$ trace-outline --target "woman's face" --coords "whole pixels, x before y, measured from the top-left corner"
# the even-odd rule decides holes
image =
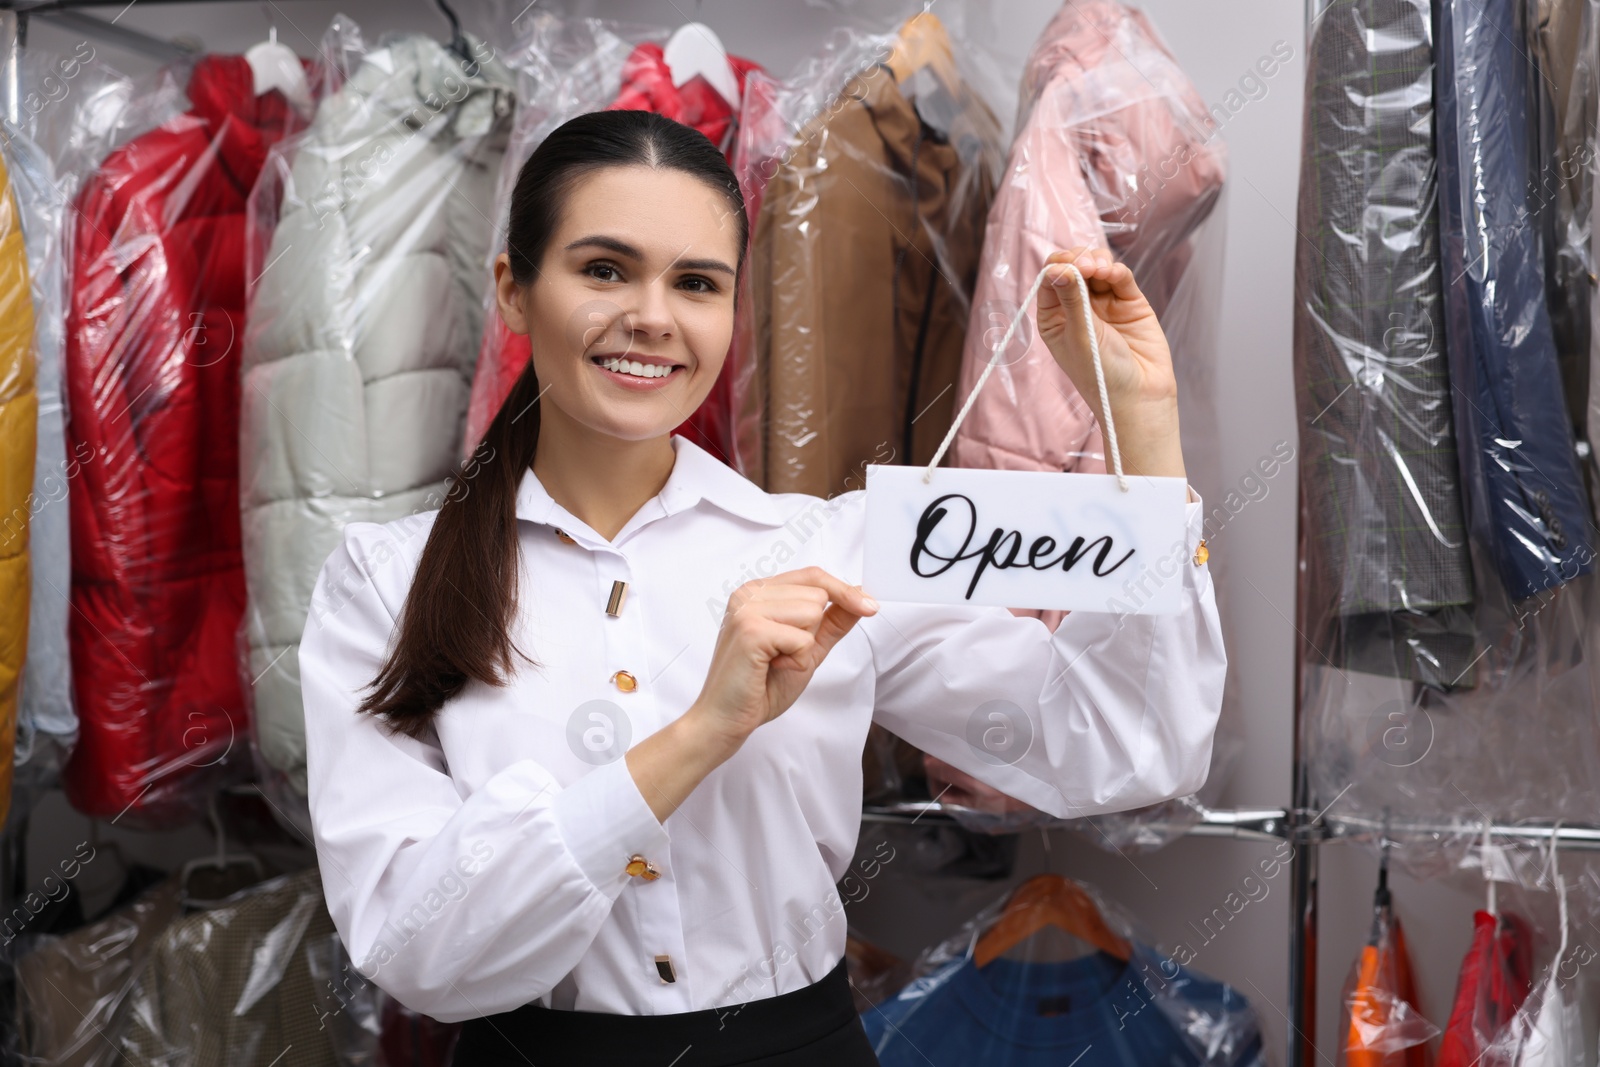
[[[734,270],[738,255],[737,220],[726,197],[703,181],[677,170],[629,166],[600,169],[580,179],[568,196],[563,215],[545,251],[538,276],[525,290],[512,281],[504,254],[496,266],[500,310],[510,330],[529,335],[542,401],[592,430],[632,441],[665,435],[691,415],[708,394],[725,359],[733,328]]]

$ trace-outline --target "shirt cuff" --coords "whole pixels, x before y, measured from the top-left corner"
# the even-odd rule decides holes
[[[636,784],[624,758],[620,758],[594,769],[559,792],[552,805],[554,819],[566,847],[589,880],[604,893],[615,898],[629,879],[624,869],[634,853],[659,866],[666,859],[671,837],[655,816]]]

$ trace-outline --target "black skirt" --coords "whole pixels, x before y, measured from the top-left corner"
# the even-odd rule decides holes
[[[819,982],[799,990],[730,1007],[652,1016],[557,1010],[531,1005],[464,1023],[453,1062],[460,1067],[580,1067],[773,1067],[877,1067],[878,1063],[854,1007],[844,959]]]

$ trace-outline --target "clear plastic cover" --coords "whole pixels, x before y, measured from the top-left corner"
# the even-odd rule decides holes
[[[111,1067],[124,1063],[120,1049],[130,1024],[132,1006],[128,997],[163,933],[181,914],[182,892],[180,880],[173,877],[153,887],[131,903],[108,916],[63,936],[22,936],[15,947],[17,1053],[21,1063],[43,1067]]]
[[[1481,909],[1473,914],[1474,934],[1464,958],[1450,1014],[1440,1046],[1438,1067],[1504,1067],[1515,1062],[1514,1022],[1531,989],[1532,959],[1532,930],[1526,921],[1510,911],[1497,914]]]
[[[1317,604],[1331,604],[1329,624],[1307,636],[1337,664],[1379,673],[1395,663],[1398,676],[1448,685],[1474,657],[1470,606],[1475,593],[1465,531],[1443,320],[1433,109],[1432,33],[1426,0],[1388,0],[1369,7],[1336,0],[1318,20],[1310,50],[1304,155],[1310,160],[1301,188],[1297,281],[1295,367],[1313,567],[1310,581]]]
[[[987,907],[952,936],[920,954],[909,983],[894,996],[862,1012],[863,1023],[882,1067],[925,1067],[931,1054],[940,1063],[1025,1065],[1084,1063],[1265,1066],[1259,1023],[1253,1006],[1237,991],[1188,968],[1195,950],[1185,942],[1161,948],[1140,934],[1126,915],[1111,908],[1092,888],[1044,874]]]
[[[20,213],[31,290],[36,358],[37,424],[31,490],[26,507],[31,580],[28,598],[28,633],[14,754],[19,765],[29,760],[41,733],[66,746],[75,737],[77,721],[72,699],[68,637],[68,599],[61,594],[71,586],[67,486],[80,469],[85,453],[66,454],[62,364],[66,301],[64,231],[68,202],[58,189],[52,162],[32,139],[18,130],[6,129],[0,143],[13,194]]]
[[[1519,600],[1558,586],[1593,569],[1590,508],[1578,467],[1546,299],[1544,263],[1540,230],[1529,224],[1534,178],[1529,134],[1531,70],[1523,43],[1526,33],[1522,0],[1451,0],[1440,5],[1436,73],[1440,240],[1445,315],[1444,332],[1452,382],[1468,524],[1475,538],[1488,549],[1495,570],[1511,599]]]
[[[1340,1061],[1346,1067],[1429,1067],[1432,1061],[1430,1043],[1441,1031],[1421,1013],[1413,966],[1401,924],[1392,907],[1381,904],[1375,907],[1372,933],[1353,966],[1343,992]]]
[[[350,521],[383,522],[438,507],[457,461],[482,322],[482,275],[492,233],[493,189],[512,122],[514,74],[486,43],[469,38],[470,63],[428,36],[408,35],[385,40],[365,54],[338,91],[323,99],[309,128],[274,151],[254,189],[248,231],[250,278],[248,333],[242,337],[242,396],[238,443],[244,567],[249,589],[246,662],[237,667],[251,685],[254,737],[266,784],[283,814],[307,831],[303,711],[296,648],[306,625],[314,579]]]
[[[124,1062],[142,1067],[183,1063],[236,1067],[322,1067],[335,1063],[331,1034],[318,1011],[317,983],[312,974],[309,949],[336,934],[323,900],[319,872],[312,868],[263,882],[201,910],[176,917],[155,940],[128,993],[127,1024],[119,1043]]]
[[[1192,350],[1188,342],[1210,337],[1215,307],[1174,306],[1195,255],[1196,236],[1219,202],[1226,174],[1226,150],[1198,92],[1141,12],[1110,0],[1065,4],[1036,44],[1025,69],[1015,141],[988,229],[958,395],[965,399],[1046,257],[1059,249],[1081,246],[1109,248],[1133,270],[1172,344],[1175,367],[1213,359],[1210,350]],[[994,372],[995,390],[985,389],[962,425],[953,449],[957,466],[1104,472],[1104,443],[1091,411],[1037,337],[1019,332]],[[1203,423],[1215,427],[1213,413]]]
[[[1547,287],[1532,121],[1541,89],[1520,43],[1539,33],[1533,5],[1516,0],[1331,0],[1310,26],[1299,210],[1293,359],[1302,457],[1298,621],[1300,728],[1311,804],[1339,834],[1397,841],[1393,862],[1424,878],[1473,864],[1481,824],[1591,820],[1600,802],[1600,707],[1592,510],[1579,467],[1550,310],[1561,287]],[[1584,182],[1594,180],[1590,158],[1581,164]]]
[[[184,84],[188,109],[113,149],[85,181],[75,200],[65,346],[68,453],[92,456],[69,484],[72,564],[71,659],[80,730],[62,779],[70,801],[86,813],[150,826],[188,819],[204,791],[242,766],[245,711],[233,638],[245,601],[237,523],[238,340],[243,320],[245,208],[269,146],[306,120],[279,92],[255,95],[250,65],[241,56],[207,56],[196,61]],[[97,131],[102,144],[150,110],[151,100],[108,93],[83,99],[83,107],[113,110],[120,99],[131,114],[96,113],[76,129]]]
[[[520,105],[510,148],[504,159],[495,201],[495,239],[490,248],[495,255],[505,248],[505,228],[516,177],[530,154],[552,130],[576,115],[606,109],[653,111],[699,130],[728,155],[734,150],[738,111],[700,76],[676,87],[662,55],[668,30],[588,19],[562,19],[541,11],[529,19],[531,41],[525,48],[532,69],[522,75]],[[486,290],[484,335],[474,381],[462,456],[474,449],[531,356],[527,337],[511,333],[498,317],[492,285]],[[726,364],[705,401],[675,430],[726,461],[732,452],[731,372]],[[742,97],[749,75],[762,69],[750,60],[728,56]]]
[[[1539,223],[1552,328],[1568,410],[1576,440],[1588,442],[1587,414],[1590,385],[1590,302],[1594,286],[1590,239],[1592,200],[1590,173],[1594,160],[1597,89],[1596,78],[1600,55],[1595,0],[1533,0],[1530,12],[1533,21],[1532,48],[1535,123],[1530,126],[1538,153],[1531,211]],[[1582,465],[1592,491],[1594,466]]]
[[[935,14],[922,13],[887,35],[841,33],[826,52],[784,85],[758,85],[747,93],[736,161],[754,222],[745,282],[745,310],[734,355],[736,466],[769,492],[804,492],[823,497],[864,485],[865,464],[929,462],[951,421],[974,280],[1003,147],[998,121],[961,74],[958,49]]]
[[[21,218],[6,167],[0,163],[0,506],[6,519],[0,525],[0,824],[4,819],[10,803],[16,728],[26,653],[31,587],[29,560],[30,517],[33,510],[38,408],[34,338],[34,303]]]
[[[31,584],[28,637],[15,749],[19,777],[13,782],[13,797],[26,809],[44,786],[53,783],[76,735],[77,717],[72,692],[69,633],[71,572],[68,486],[94,454],[80,443],[69,452],[66,437],[64,354],[72,200],[78,188],[113,148],[180,114],[186,108],[179,71],[168,68],[136,81],[110,66],[89,41],[81,41],[68,54],[25,48],[19,62],[18,124],[0,123],[0,145],[20,212],[34,302],[38,419],[32,493],[28,508]]]

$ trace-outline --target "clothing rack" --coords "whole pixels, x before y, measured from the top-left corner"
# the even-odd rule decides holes
[[[1287,814],[1284,809],[1212,809],[1196,805],[1200,818],[1199,823],[1184,826],[1182,836],[1223,837],[1262,841],[1281,840],[1286,836]],[[925,821],[932,823],[949,823],[957,821],[949,806],[935,801],[903,801],[885,804],[869,804],[863,806],[863,822],[907,823]],[[1079,829],[1079,824],[1068,820],[1053,820],[1040,824],[1045,829]]]
[[[1378,821],[1370,818],[1330,816],[1311,786],[1309,759],[1303,740],[1302,675],[1303,647],[1296,646],[1293,670],[1293,738],[1290,808],[1214,809],[1196,806],[1199,821],[1183,824],[1182,836],[1268,841],[1287,840],[1296,846],[1291,860],[1289,976],[1290,1026],[1286,1064],[1290,1067],[1312,1067],[1319,1057],[1315,1045],[1319,846],[1379,839],[1394,841],[1410,837],[1483,835],[1485,828],[1462,821]],[[20,58],[30,19],[36,17],[165,62],[195,54],[190,47],[83,13],[86,8],[129,8],[128,0],[0,0],[0,110],[15,123],[20,103]],[[1600,851],[1600,824],[1490,824],[1486,833],[1495,840],[1584,851]],[[25,890],[26,817],[0,843],[0,904],[9,907]],[[953,823],[957,820],[947,806],[935,801],[864,805],[863,822],[908,824],[914,822]],[[1306,0],[1306,35],[1308,40],[1328,0]],[[1304,558],[1305,534],[1297,500],[1296,559]],[[241,3],[245,0],[145,0],[146,5],[206,2]],[[1047,829],[1081,827],[1073,821],[1057,820],[1044,824]]]
[[[1315,1044],[1317,1003],[1319,856],[1321,844],[1359,839],[1392,842],[1410,835],[1464,837],[1549,846],[1574,850],[1600,850],[1600,824],[1473,824],[1464,820],[1444,821],[1383,819],[1331,816],[1326,813],[1339,799],[1318,797],[1312,784],[1303,703],[1303,666],[1309,649],[1303,626],[1302,584],[1297,575],[1295,599],[1296,641],[1293,661],[1291,806],[1285,816],[1286,837],[1296,846],[1290,861],[1290,997],[1287,1067],[1313,1067],[1319,1058]],[[1332,0],[1305,0],[1305,31],[1302,45],[1309,56],[1317,24]],[[1300,481],[1296,503],[1296,562],[1307,559],[1304,482]]]
[[[35,16],[61,27],[146,56],[161,62],[179,60],[197,55],[193,47],[183,42],[168,40],[118,24],[114,21],[80,13],[77,9],[115,6],[124,9],[132,5],[120,0],[0,0],[0,112],[13,124],[20,119],[20,61],[22,49],[26,46],[29,21]],[[148,0],[164,4],[199,2],[203,0]],[[220,0],[224,2],[244,2],[240,0]]]
[[[1466,821],[1379,820],[1368,817],[1329,816],[1307,804],[1291,809],[1212,809],[1198,806],[1200,821],[1184,829],[1183,836],[1268,841],[1286,840],[1297,846],[1291,859],[1290,1016],[1287,1063],[1291,1067],[1312,1067],[1318,1058],[1315,1045],[1318,885],[1318,846],[1378,840],[1396,843],[1412,838],[1468,838],[1484,834],[1482,824]],[[1491,840],[1547,849],[1553,838],[1558,849],[1600,852],[1600,824],[1564,823],[1489,824],[1488,831]],[[906,824],[914,822],[951,823],[957,821],[947,805],[936,802],[909,801],[863,806],[863,822]],[[1042,824],[1045,829],[1082,829],[1070,820],[1055,820]],[[1296,753],[1296,780],[1306,778],[1306,765]]]

